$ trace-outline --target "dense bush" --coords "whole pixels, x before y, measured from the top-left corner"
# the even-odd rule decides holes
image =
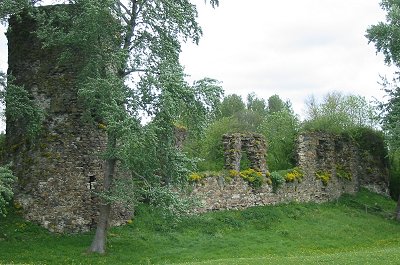
[[[285,183],[285,179],[280,173],[276,172],[272,172],[270,176],[270,180],[271,178],[273,192],[276,192],[278,188],[284,184]]]
[[[296,140],[298,136],[299,126],[299,121],[292,111],[285,109],[273,112],[267,114],[259,128],[259,132],[264,135],[268,144],[267,164],[268,164],[270,170],[279,170],[291,168],[295,166],[295,156]]]
[[[389,187],[391,197],[395,200],[399,199],[400,193],[400,151],[396,149],[396,152],[392,152],[390,156],[390,170],[389,174],[390,178]]]
[[[264,182],[264,177],[262,174],[262,172],[259,172],[253,169],[249,168],[240,172],[240,177],[241,177],[246,181],[254,188],[258,188],[262,186]]]
[[[7,212],[6,207],[13,196],[13,183],[15,182],[16,178],[8,167],[0,167],[0,215],[1,215],[5,216]]]
[[[354,140],[355,140],[361,150],[369,152],[370,154],[374,156],[376,162],[381,164],[383,166],[388,166],[388,152],[385,141],[385,137],[382,131],[379,131],[369,127],[355,127],[348,131],[348,135]]]

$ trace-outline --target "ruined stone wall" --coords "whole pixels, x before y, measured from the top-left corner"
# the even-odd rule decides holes
[[[222,139],[224,148],[225,164],[225,169],[230,170],[234,170],[239,171],[243,152],[246,153],[250,162],[250,167],[255,170],[261,172],[265,175],[267,171],[266,157],[267,153],[267,145],[264,136],[259,134],[251,133],[244,134],[242,133],[235,133],[233,134],[225,134]]]
[[[86,123],[83,118],[83,107],[80,103],[77,94],[77,77],[80,72],[80,62],[83,55],[78,52],[67,61],[60,62],[58,58],[64,47],[43,49],[39,40],[35,37],[36,23],[28,15],[21,18],[10,20],[10,29],[8,33],[9,49],[9,72],[14,78],[14,84],[22,86],[26,89],[30,97],[45,113],[40,134],[33,140],[27,137],[24,124],[7,119],[6,140],[8,159],[13,161],[13,169],[18,178],[18,184],[16,188],[15,205],[22,208],[26,218],[36,222],[54,232],[74,232],[87,231],[94,227],[98,214],[98,198],[95,193],[101,190],[103,173],[103,162],[100,156],[106,147],[106,136],[101,124]],[[228,181],[222,176],[216,176],[203,179],[193,187],[193,194],[202,198],[205,206],[198,210],[232,209],[294,201],[305,202],[321,202],[337,198],[344,193],[355,193],[362,185],[378,192],[387,193],[387,172],[381,163],[377,163],[374,154],[362,152],[348,139],[315,133],[300,136],[298,148],[298,163],[305,173],[302,182],[286,183],[274,193],[271,186],[266,184],[256,190],[239,177]],[[256,134],[235,134],[223,136],[226,159],[225,168],[239,170],[243,151],[247,154],[253,169],[267,174],[266,155],[267,147],[264,137]],[[117,210],[114,214],[114,225],[130,217],[128,213]],[[326,185],[316,177],[317,172],[327,171],[332,176]],[[185,137],[185,132],[177,130],[177,148],[181,147]],[[351,180],[339,176],[338,171],[344,171],[351,174]]]
[[[13,163],[13,169],[18,179],[16,190],[15,203],[17,207],[22,207],[25,217],[29,220],[37,222],[51,231],[58,232],[76,232],[87,231],[95,226],[98,214],[98,199],[93,191],[99,191],[102,185],[103,167],[103,162],[100,156],[106,146],[106,136],[100,125],[86,123],[83,119],[83,108],[78,99],[77,92],[77,76],[80,71],[80,65],[81,55],[72,56],[67,62],[60,63],[58,59],[63,47],[48,49],[44,49],[34,33],[36,29],[36,22],[27,15],[23,15],[21,19],[13,18],[9,21],[10,27],[7,34],[9,50],[9,66],[8,73],[13,75],[15,79],[12,83],[24,87],[28,92],[30,97],[45,114],[40,134],[33,140],[27,138],[24,125],[16,121],[11,122],[7,117],[6,132],[6,140],[9,158]],[[115,218],[115,223],[121,222],[120,218]]]
[[[204,206],[197,210],[204,211],[227,209],[239,209],[253,206],[292,202],[323,202],[336,199],[345,193],[353,194],[358,191],[360,187],[372,188],[373,191],[388,195],[388,185],[386,168],[371,162],[364,152],[359,150],[356,144],[349,139],[321,133],[307,133],[299,136],[297,153],[298,157],[298,165],[302,170],[304,174],[302,181],[286,182],[274,193],[271,185],[265,184],[260,188],[254,189],[239,176],[231,180],[222,175],[205,178],[194,184],[192,195],[200,198]],[[317,173],[331,175],[326,185],[317,177]],[[346,174],[347,178],[342,175]]]

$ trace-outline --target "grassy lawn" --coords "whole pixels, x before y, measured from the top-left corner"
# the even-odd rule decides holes
[[[111,229],[109,234],[108,253],[103,256],[86,254],[85,250],[90,244],[92,233],[80,235],[54,235],[20,218],[14,211],[6,218],[0,218],[0,264],[18,263],[33,264],[211,264],[400,264],[400,224],[391,219],[391,213],[395,208],[395,202],[378,195],[363,191],[355,196],[345,196],[335,202],[320,204],[294,204],[252,208],[242,211],[215,212],[186,218],[179,223],[162,219],[155,213],[143,207],[138,208],[136,218],[133,223],[125,226]]]

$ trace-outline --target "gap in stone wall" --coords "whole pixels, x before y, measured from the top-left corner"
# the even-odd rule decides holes
[[[242,150],[241,153],[240,165],[240,169],[243,170],[250,168],[252,168],[252,164],[250,160],[246,151],[244,150]]]

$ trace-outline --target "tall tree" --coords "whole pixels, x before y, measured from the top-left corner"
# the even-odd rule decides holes
[[[313,96],[309,98],[306,104],[307,117],[303,127],[308,130],[321,130],[338,133],[348,130],[355,127],[366,127],[375,128],[378,122],[377,117],[376,108],[372,105],[362,96],[350,95],[344,95],[338,92],[332,92],[324,96],[322,102],[318,102]]]
[[[82,71],[79,77],[79,95],[83,101],[91,121],[105,123],[107,132],[107,150],[105,154],[104,189],[106,193],[110,191],[114,180],[117,161],[125,162],[121,154],[127,139],[135,138],[142,133],[141,114],[146,113],[152,118],[170,114],[172,109],[179,107],[174,99],[179,98],[191,112],[199,116],[203,115],[213,108],[222,91],[218,86],[211,87],[202,85],[188,86],[184,80],[184,73],[179,61],[179,54],[181,50],[181,42],[191,41],[198,43],[202,32],[197,20],[196,6],[188,0],[131,0],[127,1],[111,0],[69,0],[70,8],[56,12],[44,12],[33,8],[31,12],[40,24],[37,34],[46,46],[65,46],[61,59],[82,54]],[[104,199],[100,206],[100,215],[95,236],[89,250],[90,252],[105,253],[107,229],[111,207],[110,201]],[[17,13],[24,8],[31,7],[39,1],[16,1],[4,0],[0,7],[0,14],[4,19],[11,13]],[[218,6],[218,0],[209,0],[213,7]],[[167,97],[168,92],[176,97]],[[67,26],[62,22],[68,22]]]
[[[284,110],[284,109],[289,110],[290,110],[290,102],[285,102],[277,95],[273,95],[268,98],[268,112],[271,113],[272,113]]]
[[[261,98],[261,99],[257,97],[255,93],[251,93],[247,95],[247,109],[257,113],[261,116],[265,116],[267,112],[267,104],[264,99]]]
[[[393,64],[397,67],[400,67],[400,27],[399,23],[400,17],[400,2],[393,0],[382,0],[380,4],[382,9],[386,12],[386,21],[378,23],[369,27],[366,36],[370,42],[374,43],[377,53],[383,53],[385,63],[389,65]],[[389,101],[382,106],[386,114],[383,120],[383,127],[389,138],[389,144],[391,155],[397,155],[400,148],[400,138],[398,137],[400,130],[400,89],[398,85],[399,76],[399,72],[397,72],[398,77],[394,78],[394,82],[390,83],[385,80],[384,85],[389,96]],[[400,222],[400,196],[399,194],[398,202],[398,206],[396,210],[396,219]]]
[[[244,102],[243,101],[242,97],[236,94],[231,94],[226,96],[225,96],[219,108],[219,113],[218,118],[229,117],[230,117],[239,112],[245,111],[246,107],[246,106]]]

